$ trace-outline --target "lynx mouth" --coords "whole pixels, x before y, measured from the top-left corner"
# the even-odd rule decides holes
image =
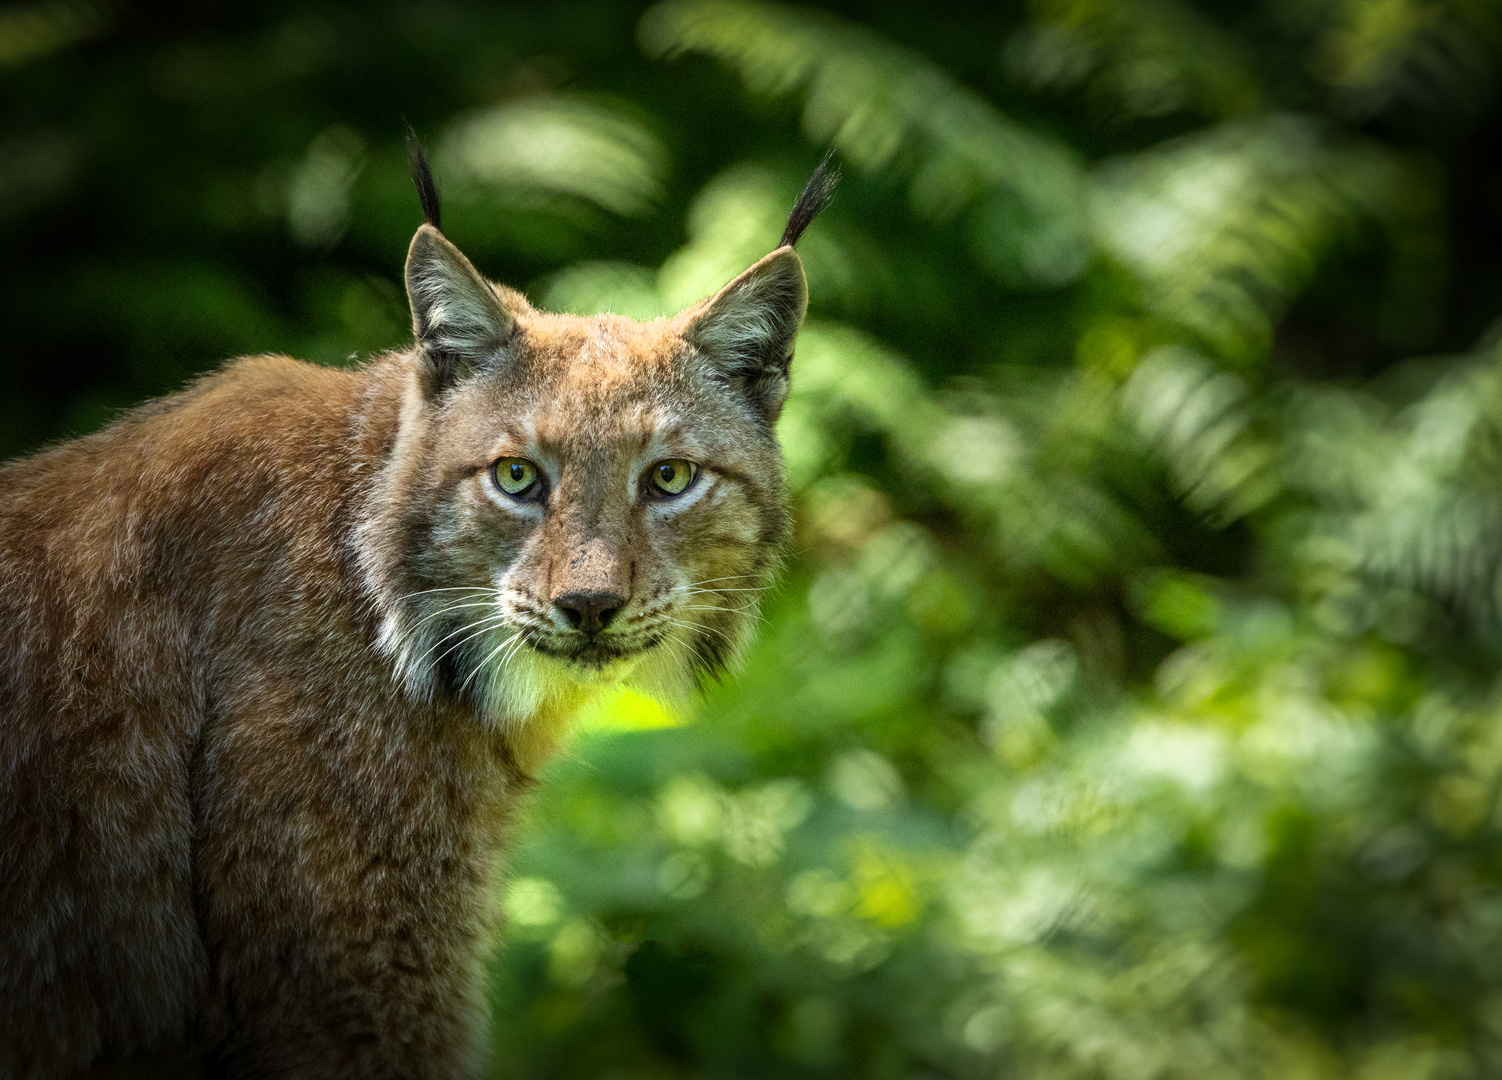
[[[661,637],[651,637],[627,641],[602,637],[586,638],[581,635],[578,640],[536,639],[528,643],[534,650],[547,656],[596,672],[618,663],[636,659],[659,643]]]

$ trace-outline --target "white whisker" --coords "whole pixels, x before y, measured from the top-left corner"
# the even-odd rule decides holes
[[[525,635],[519,632],[516,636],[516,643],[512,647],[501,659],[498,663],[498,670],[502,670],[509,663],[518,655],[520,651],[526,644]]]
[[[712,668],[713,664],[690,642],[684,639],[677,639],[678,643],[681,644],[696,656],[706,669]]]
[[[702,624],[697,624],[682,620],[669,618],[667,621],[676,626],[693,631],[705,631],[717,634],[722,637],[728,646],[734,649],[735,641],[729,634],[718,628]]]
[[[475,678],[491,659],[507,646],[520,637],[521,633],[519,630],[515,635],[505,640],[487,655],[474,669],[461,685],[458,692],[462,694],[470,682]]]
[[[675,662],[680,665],[684,665],[685,661],[680,655],[674,646],[676,643],[671,637],[665,636],[661,639],[661,644],[667,647]]]
[[[451,637],[469,630],[474,630],[433,659],[429,667],[436,666],[438,662],[470,640],[505,625],[505,615],[498,614],[468,624],[439,639],[431,648],[436,649]]]
[[[481,587],[469,586],[467,587],[449,587],[420,590],[397,598],[395,602],[400,603],[419,596],[441,592],[461,591],[472,592],[492,592],[491,587]]]
[[[415,623],[413,629],[421,626],[432,619],[456,611],[476,607],[494,607],[494,601],[486,601],[457,603],[431,613]]]
[[[691,588],[697,586],[707,585],[716,582],[752,578],[759,576],[755,574],[742,574],[740,575],[733,575],[717,578],[701,580],[687,583],[685,587]]]

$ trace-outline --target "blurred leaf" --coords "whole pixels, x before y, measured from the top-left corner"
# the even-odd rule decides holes
[[[653,56],[703,51],[733,66],[756,93],[772,96],[804,94],[804,125],[813,142],[833,144],[847,160],[866,171],[893,169],[910,179],[913,208],[926,217],[945,220],[1006,191],[1016,198],[1004,229],[983,227],[977,238],[983,265],[1007,275],[1013,259],[1024,276],[1052,284],[1069,281],[1081,272],[1091,256],[1079,167],[1072,153],[1055,141],[1019,125],[920,56],[834,18],[794,8],[729,0],[669,0],[646,13],[639,29],[643,45]],[[996,244],[1009,241],[1018,248],[1013,255],[996,250]]]
[[[15,5],[0,13],[0,67],[19,64],[44,56],[105,32],[114,24],[114,5],[100,0],[47,0],[47,2]]]
[[[619,108],[587,98],[563,95],[510,101],[456,119],[445,132],[437,153],[436,166],[452,180],[454,198],[463,200],[476,188],[489,188],[504,194],[533,192],[568,195],[585,199],[619,215],[642,214],[661,197],[667,161],[663,145],[640,121]]]
[[[1272,343],[1274,325],[1292,298],[1312,279],[1322,259],[1340,245],[1353,242],[1364,228],[1396,220],[1416,201],[1414,188],[1424,183],[1397,154],[1379,144],[1331,137],[1319,123],[1293,116],[1272,116],[1252,122],[1220,126],[1130,158],[1107,163],[1096,179],[1092,202],[1103,245],[1143,282],[1143,303],[1158,317],[1183,325],[1230,362],[1243,364],[1263,360]]]
[[[1182,110],[1193,110],[1215,119],[1246,113],[1259,105],[1261,93],[1245,46],[1192,6],[1175,0],[1034,0],[1035,22],[1018,33],[1008,45],[1009,66],[1019,77],[1039,88],[1066,88],[1088,81],[1099,101],[1131,118],[1156,117]]]

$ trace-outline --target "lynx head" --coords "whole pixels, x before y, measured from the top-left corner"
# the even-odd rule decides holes
[[[718,673],[742,651],[789,534],[781,456],[772,430],[788,390],[793,345],[808,303],[804,271],[792,243],[831,195],[836,177],[823,163],[798,201],[781,245],[707,299],[672,317],[644,323],[612,315],[581,317],[538,312],[520,293],[488,282],[440,231],[436,193],[421,154],[414,154],[414,174],[428,219],[412,240],[405,272],[416,342],[401,358],[406,384],[398,437],[360,532],[361,557],[381,607],[381,645],[414,695],[458,695],[493,719],[517,721],[582,684],[630,676],[657,691],[681,690]]]

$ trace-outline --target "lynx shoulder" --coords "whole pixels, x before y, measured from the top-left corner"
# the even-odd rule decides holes
[[[0,941],[0,1077],[68,1077],[145,1055],[167,1055],[222,1076],[461,1077],[481,1070],[485,1025],[481,962],[494,935],[498,861],[511,808],[591,687],[627,677],[671,693],[721,669],[747,644],[755,599],[774,574],[789,528],[774,424],[787,391],[793,344],[806,307],[806,279],[792,245],[832,190],[823,165],[799,201],[782,244],[706,301],[656,323],[543,314],[516,292],[487,282],[439,230],[436,193],[420,156],[415,171],[428,220],[413,237],[406,268],[415,344],[348,370],[329,370],[278,357],[245,358],[92,434],[0,468]]]

